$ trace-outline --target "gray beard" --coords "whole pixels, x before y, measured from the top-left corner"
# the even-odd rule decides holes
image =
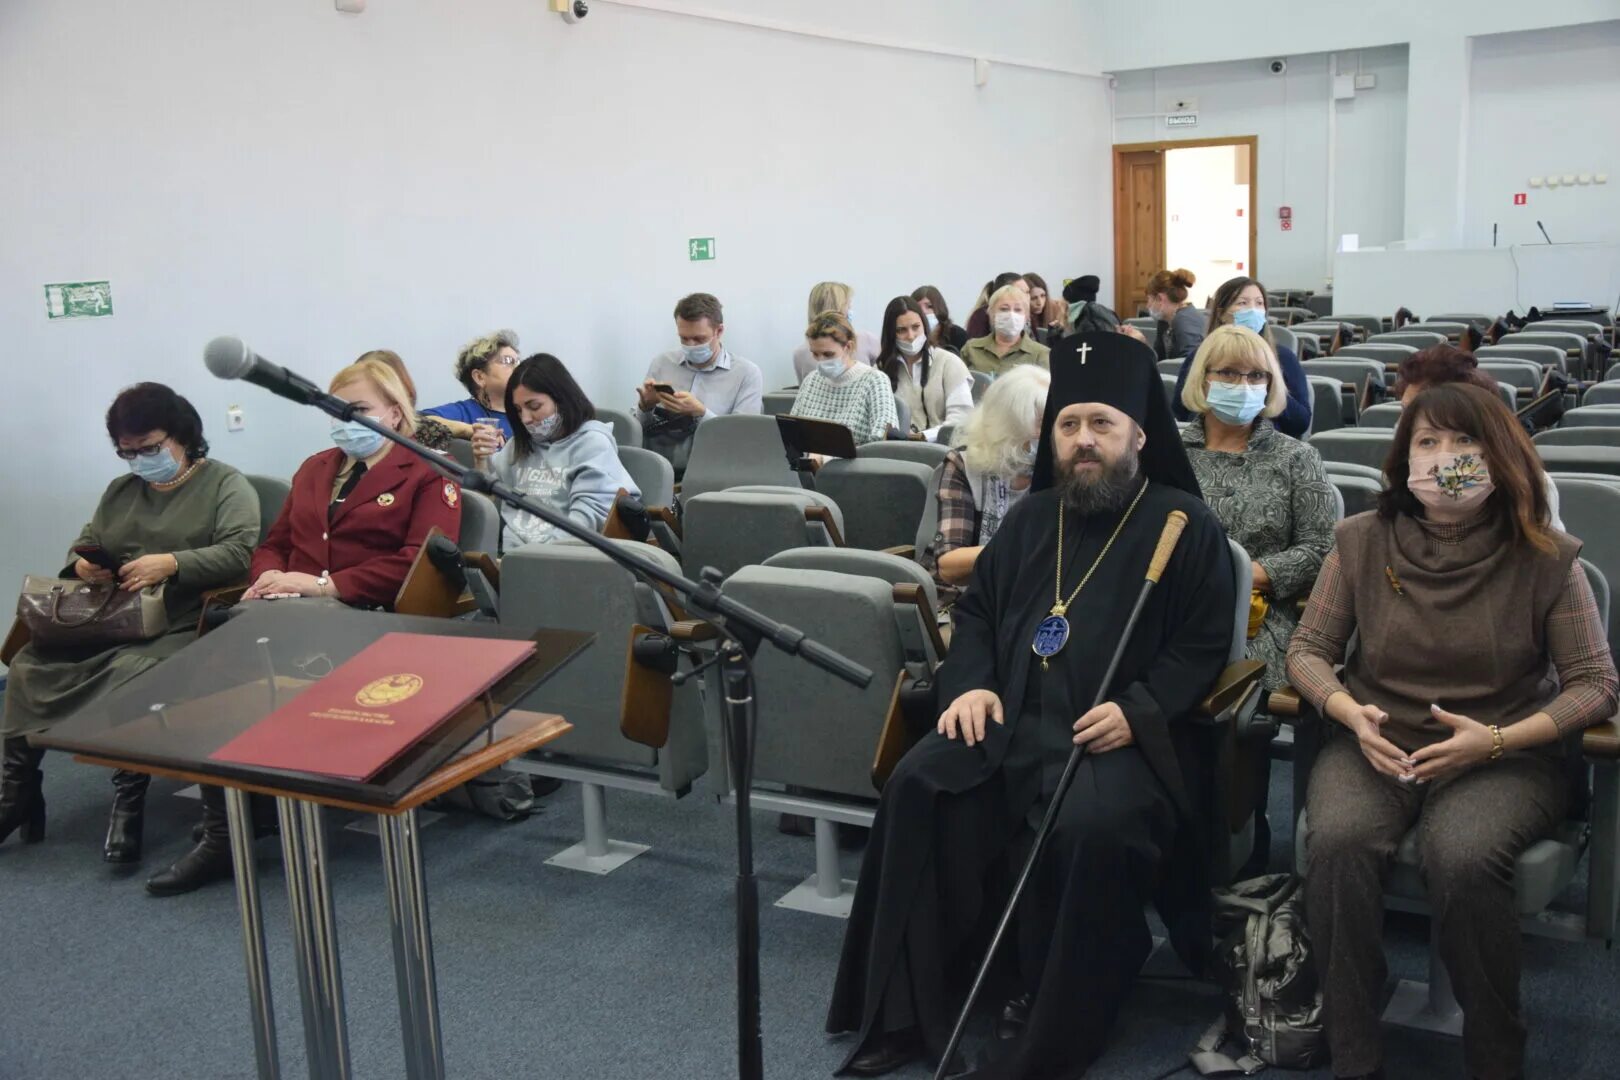
[[[1139,458],[1136,449],[1130,448],[1113,464],[1105,466],[1093,480],[1075,471],[1073,463],[1068,461],[1060,463],[1059,472],[1060,488],[1065,505],[1083,515],[1113,512],[1123,509],[1140,488],[1139,475]]]

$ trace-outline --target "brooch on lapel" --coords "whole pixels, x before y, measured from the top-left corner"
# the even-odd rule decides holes
[[[458,505],[459,495],[458,489],[454,483],[447,480],[443,486],[443,498],[445,502],[450,508],[454,508]]]
[[[396,498],[392,493],[386,492],[379,495],[376,500],[378,505],[385,508],[394,504]]]

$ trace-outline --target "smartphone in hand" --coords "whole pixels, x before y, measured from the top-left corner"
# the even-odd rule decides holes
[[[669,395],[673,395],[676,391],[672,384],[664,383],[654,383],[652,389],[657,393]]]
[[[82,545],[72,548],[72,554],[100,568],[116,574],[122,564],[105,549],[98,545]]]

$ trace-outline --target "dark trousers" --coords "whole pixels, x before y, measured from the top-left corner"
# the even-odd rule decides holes
[[[229,838],[224,789],[213,785],[198,785],[203,806],[203,842],[223,848],[229,848]],[[255,834],[261,834],[273,829],[278,819],[274,800],[268,796],[253,794],[248,797]]]
[[[1570,788],[1561,759],[1547,754],[1515,754],[1429,785],[1405,784],[1373,771],[1354,738],[1336,731],[1326,739],[1311,773],[1307,798],[1309,829],[1305,882],[1308,922],[1324,990],[1325,1021],[1335,1074],[1352,1075],[1374,1071],[1382,1059],[1379,1020],[1387,972],[1381,945],[1383,882],[1401,838],[1415,826],[1420,867],[1426,883],[1438,947],[1464,1014],[1464,1054],[1470,1075],[1487,1080],[1521,1075],[1526,1034],[1519,1003],[1521,948],[1513,879],[1517,857],[1535,841],[1549,834],[1565,816]]]

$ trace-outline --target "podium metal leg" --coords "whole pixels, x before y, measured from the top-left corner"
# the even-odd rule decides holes
[[[330,888],[322,806],[311,802],[298,802],[298,808],[303,829],[306,864],[305,881],[309,894],[310,926],[316,957],[315,984],[320,992],[322,1014],[328,1026],[324,1032],[329,1076],[334,1080],[350,1080],[351,1067],[346,1028],[346,1014],[334,910]]]
[[[321,1010],[321,993],[316,974],[319,964],[310,924],[311,917],[304,838],[297,801],[289,798],[277,798],[277,805],[289,906],[289,919],[297,970],[308,1067],[311,1080],[333,1080],[328,1068],[329,1053],[325,1042],[326,1022]]]
[[[400,879],[407,918],[407,946],[413,953],[413,967],[417,982],[415,989],[423,1080],[443,1080],[445,1072],[438,1005],[430,919],[416,812],[411,810],[395,818],[400,832]]]
[[[424,1072],[419,1018],[418,979],[414,963],[414,951],[409,940],[409,903],[403,883],[403,836],[399,820],[396,816],[378,815],[376,819],[382,852],[404,1055],[407,1080],[422,1080]]]
[[[260,903],[258,873],[254,857],[254,832],[247,793],[239,789],[225,788],[225,797],[234,868],[235,885],[241,923],[245,968],[247,976],[258,1080],[279,1080],[280,1073],[271,986],[267,963],[264,925]]]

